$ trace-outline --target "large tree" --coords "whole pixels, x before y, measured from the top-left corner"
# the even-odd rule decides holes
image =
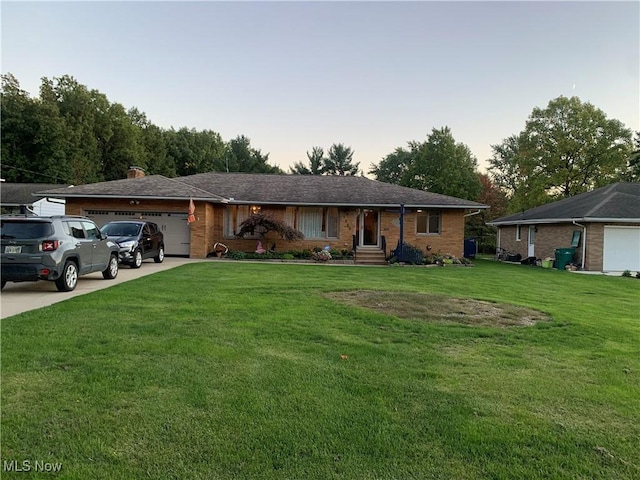
[[[415,142],[409,142],[409,150],[399,147],[393,152],[385,156],[378,165],[372,165],[369,173],[374,175],[377,180],[388,183],[406,186],[410,185],[410,169],[417,155]]]
[[[339,175],[343,176],[348,175],[356,175],[360,172],[359,167],[359,163],[353,163],[353,157],[354,153],[351,147],[347,147],[341,143],[337,144],[333,144],[329,149],[327,158],[325,160],[325,172],[330,175]]]
[[[481,191],[481,185],[476,173],[477,165],[477,160],[466,145],[455,141],[451,131],[448,127],[433,129],[424,142],[410,141],[407,148],[398,148],[392,153],[388,155],[377,165],[372,166],[370,173],[374,174],[377,180],[430,191],[443,194],[472,200],[476,200]]]
[[[545,181],[543,176],[539,175],[539,166],[532,162],[525,161],[521,146],[521,141],[518,135],[513,135],[504,140],[501,144],[492,146],[493,156],[490,162],[489,170],[495,183],[506,192],[509,198],[509,211],[513,212],[523,210],[552,201],[545,189]]]
[[[151,123],[141,111],[134,107],[127,110],[120,103],[111,103],[105,95],[80,83],[69,74],[53,79],[43,78],[38,98],[33,98],[21,88],[17,79],[11,74],[2,75],[1,119],[2,175],[6,180],[18,182],[53,182],[79,184],[124,178],[129,165],[141,166],[148,174],[161,174],[169,177],[214,171],[229,171],[281,173],[280,168],[268,164],[268,155],[251,146],[248,138],[241,136],[225,143],[219,134],[210,130],[199,131],[186,128],[165,130]]]
[[[633,182],[640,182],[640,132],[636,131],[635,134],[633,151],[630,153],[627,164],[627,167],[620,177],[620,181]]]
[[[72,169],[68,160],[67,151],[69,132],[60,114],[57,103],[30,97],[29,93],[21,89],[17,79],[12,74],[2,75],[1,120],[2,175],[5,179],[12,182],[45,183],[67,183],[71,177]]]
[[[484,173],[478,173],[477,175],[482,187],[481,193],[477,199],[478,202],[488,205],[490,209],[482,209],[478,212],[469,216],[465,226],[465,237],[476,237],[479,250],[483,253],[491,253],[495,252],[496,242],[496,234],[497,230],[493,227],[487,226],[487,222],[491,220],[505,215],[508,211],[509,200],[503,190],[498,187],[488,174]]]
[[[572,196],[616,181],[626,169],[631,147],[631,131],[617,120],[607,118],[604,112],[589,103],[582,103],[578,97],[568,98],[562,96],[550,101],[546,108],[534,108],[526,123],[525,128],[519,135],[510,137],[501,144],[492,146],[494,154],[489,161],[490,169],[499,185],[507,190],[516,201],[510,209],[530,208],[546,201]]]
[[[66,154],[71,166],[73,174],[69,181],[75,184],[89,183],[104,180],[105,167],[102,156],[103,151],[113,134],[108,116],[109,103],[105,95],[95,90],[89,90],[86,86],[79,83],[74,77],[67,75],[61,77],[43,78],[40,90],[40,95],[43,102],[57,103],[60,115],[63,119],[66,126],[67,142]]]
[[[164,131],[159,127],[150,122],[145,113],[140,111],[135,106],[127,111],[131,121],[140,131],[139,140],[143,150],[142,158],[137,166],[142,167],[148,175],[153,175],[157,174],[172,177],[176,176],[176,167],[173,159],[168,155],[167,144]]]
[[[225,161],[227,153],[227,146],[218,133],[210,130],[199,131],[185,127],[178,130],[171,129],[165,133],[165,139],[168,155],[174,162],[177,175],[182,176],[212,171],[225,171]]]
[[[242,135],[240,135],[228,142],[226,147],[225,170],[223,171],[232,172],[272,173],[283,173],[279,167],[268,164],[268,158],[269,154],[264,154],[258,149],[253,148],[250,143],[250,139]]]
[[[291,174],[313,175],[322,175],[325,171],[325,163],[326,161],[323,148],[317,146],[312,148],[312,152],[307,152],[308,166],[302,162],[296,162],[290,169]]]
[[[455,141],[451,131],[448,127],[433,129],[425,142],[416,148],[418,154],[409,171],[411,187],[472,200],[477,198],[481,190],[481,185],[476,174],[477,160],[466,145]]]

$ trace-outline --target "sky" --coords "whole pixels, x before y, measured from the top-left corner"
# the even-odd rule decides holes
[[[343,143],[354,151],[353,159],[366,172],[391,152],[411,141],[424,141],[432,130],[448,126],[457,142],[467,144],[484,170],[494,145],[523,130],[530,113],[560,96],[578,96],[635,131],[640,130],[640,2],[480,2],[343,2],[339,1],[179,2],[154,1],[128,2],[15,2],[1,1],[1,72],[14,74],[24,90],[37,97],[42,77],[51,78],[69,74],[79,82],[106,95],[110,102],[140,109],[156,126],[217,131],[226,142],[239,135],[248,136],[253,147],[269,154],[269,163],[288,171],[293,162],[307,162],[307,154],[316,145],[328,150],[333,143]]]

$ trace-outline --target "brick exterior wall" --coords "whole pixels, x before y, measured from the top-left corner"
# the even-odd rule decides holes
[[[417,234],[417,213],[411,209],[406,212],[404,218],[404,241],[420,249],[425,253],[433,253],[450,254],[462,258],[464,251],[464,229],[465,223],[464,210],[449,209],[441,211],[441,225],[440,234]],[[381,234],[386,237],[388,250],[394,249],[398,243],[400,234],[399,227],[399,213],[395,212],[382,211],[382,217]]]
[[[461,257],[464,249],[464,210],[444,210],[441,217],[441,233],[437,235],[424,235],[416,233],[416,211],[408,211],[404,218],[404,240],[427,253],[427,245],[431,246],[431,252],[449,253]],[[263,247],[268,249],[275,242],[277,251],[311,249],[328,245],[338,250],[352,250],[353,236],[356,232],[357,219],[360,210],[353,208],[339,208],[339,237],[335,239],[308,239],[292,242],[285,242],[277,234],[269,233],[265,238],[261,239]],[[379,215],[380,227],[380,234],[386,237],[387,255],[396,246],[399,239],[399,212],[381,210]],[[223,234],[221,206],[213,228],[214,236],[218,238],[213,243],[219,240],[231,249],[249,252],[255,251],[258,239],[247,239],[225,238]],[[262,213],[268,213],[284,221],[285,207],[262,207]]]
[[[574,262],[578,264],[582,263],[583,242],[585,234],[582,227],[568,223],[561,224],[545,224],[536,226],[538,230],[535,235],[534,246],[534,253],[536,258],[555,258],[555,249],[570,247],[573,231],[577,230],[581,232],[581,239],[574,256]],[[584,270],[591,271],[603,271],[604,223],[580,223],[586,227],[586,245]],[[528,225],[522,225],[522,237],[520,241],[516,241],[516,226],[504,226],[499,228],[499,246],[514,254],[520,254],[523,258],[527,258],[528,236]],[[629,224],[612,224],[606,225],[623,225],[632,226]]]
[[[213,251],[213,247],[216,242],[222,242],[232,250],[252,252],[256,249],[258,239],[241,239],[225,237],[223,227],[224,205],[194,201],[196,221],[190,225],[190,258],[204,258]],[[441,210],[441,232],[437,235],[416,234],[416,212],[408,209],[404,218],[404,238],[406,242],[420,248],[427,254],[427,245],[432,253],[452,254],[461,257],[463,254],[465,211],[456,209]],[[261,240],[264,248],[268,249],[275,242],[277,251],[312,249],[329,245],[332,249],[352,251],[353,236],[356,232],[357,219],[360,210],[356,208],[339,208],[339,237],[335,239],[306,239],[301,241],[287,242],[272,232]],[[92,199],[68,198],[66,202],[66,213],[72,215],[85,215],[88,210],[127,211],[188,212],[188,200],[177,201],[165,200],[140,200],[138,206],[132,207],[127,199]],[[381,209],[379,214],[380,234],[386,236],[387,254],[396,247],[399,237],[399,211]],[[261,211],[284,220],[285,208],[264,206]]]

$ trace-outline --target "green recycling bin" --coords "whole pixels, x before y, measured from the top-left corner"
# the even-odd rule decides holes
[[[558,270],[565,270],[566,265],[570,264],[573,260],[574,254],[576,249],[572,247],[570,248],[559,248],[555,250],[555,265]]]

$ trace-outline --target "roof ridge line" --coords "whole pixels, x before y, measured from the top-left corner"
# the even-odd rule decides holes
[[[605,192],[607,195],[602,201],[597,204],[591,209],[584,214],[584,218],[589,216],[594,212],[598,210],[605,205],[611,201],[611,199],[615,197],[620,192],[614,191],[613,193],[609,194],[609,192]]]
[[[229,199],[220,195],[208,191],[201,188],[179,180],[179,178],[183,178],[182,177],[178,177],[174,178],[164,177],[168,180],[173,181],[180,184],[185,186],[191,188],[198,190],[209,196],[212,196],[222,200],[229,200]],[[205,173],[209,173],[211,172],[207,172]]]

